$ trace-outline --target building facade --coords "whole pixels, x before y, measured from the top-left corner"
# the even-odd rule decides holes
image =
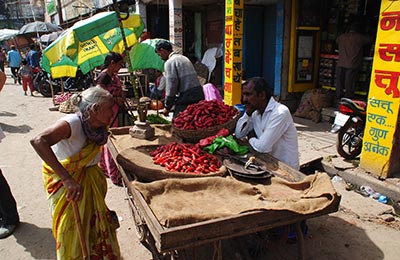
[[[45,9],[44,0],[31,0],[33,1],[25,0],[0,0],[0,28],[18,29],[27,23],[35,21],[44,21],[45,17]]]

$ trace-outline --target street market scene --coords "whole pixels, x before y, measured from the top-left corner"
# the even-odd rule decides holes
[[[400,181],[399,70],[400,2],[391,0],[336,0],[332,1],[268,0],[80,1],[33,1],[28,3],[4,1],[0,18],[0,259],[397,259],[400,252]]]

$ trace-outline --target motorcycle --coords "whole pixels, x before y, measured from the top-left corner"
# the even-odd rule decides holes
[[[339,103],[339,110],[340,111],[336,112],[335,119],[330,132],[333,133],[338,133],[336,144],[337,151],[339,155],[346,159],[353,159],[357,157],[361,152],[362,148],[362,143],[366,120],[366,108],[367,104],[363,101],[353,100],[346,98],[342,98]]]
[[[64,90],[67,91],[81,91],[90,87],[94,85],[95,83],[93,79],[93,75],[92,71],[88,72],[87,74],[83,74],[81,70],[79,68],[76,74],[76,77],[72,78],[73,77],[66,78],[64,82]]]
[[[58,79],[51,79],[49,77],[47,72],[39,68],[38,67],[34,73],[34,78],[33,82],[34,88],[37,92],[41,93],[44,97],[52,97],[52,94],[50,86],[50,80],[51,80],[52,85],[54,94],[55,94],[61,91],[61,81]]]
[[[91,72],[84,75],[79,69],[75,78],[69,77],[71,78],[63,78],[63,83],[61,79],[50,79],[48,74],[47,72],[41,69],[37,69],[35,73],[34,80],[34,89],[39,92],[45,97],[51,97],[52,95],[50,85],[50,80],[52,84],[54,94],[61,92],[63,86],[65,92],[77,91],[81,91],[90,87],[94,85],[93,77]]]

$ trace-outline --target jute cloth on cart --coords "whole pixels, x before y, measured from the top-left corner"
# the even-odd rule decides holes
[[[325,173],[318,173],[306,177],[300,182],[289,182],[277,177],[273,177],[263,183],[250,183],[237,180],[231,177],[211,177],[187,179],[168,179],[156,181],[149,183],[132,182],[133,187],[139,190],[161,224],[166,227],[173,227],[213,219],[232,216],[245,212],[257,210],[287,210],[301,214],[310,214],[324,209],[333,203],[337,194],[331,183],[329,176]]]

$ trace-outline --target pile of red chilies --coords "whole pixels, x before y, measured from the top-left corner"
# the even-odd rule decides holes
[[[230,120],[236,115],[238,114],[238,110],[231,106],[226,105],[221,101],[214,100],[208,101],[203,100],[197,103],[189,105],[185,110],[179,113],[177,117],[173,121],[173,125],[178,128],[187,130],[190,129],[203,129],[225,123]]]
[[[166,145],[160,146],[149,154],[154,157],[153,158],[154,163],[162,166],[166,168],[166,170],[174,172],[180,172],[201,174],[213,172],[217,172],[221,165],[216,157],[204,151],[198,147],[192,144],[181,144],[174,142]]]

